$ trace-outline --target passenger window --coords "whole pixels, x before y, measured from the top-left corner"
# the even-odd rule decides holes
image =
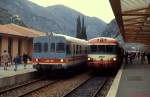
[[[44,43],[44,44],[43,48],[44,52],[48,52],[48,43]]]
[[[85,48],[86,47],[82,46],[82,54],[85,54]]]
[[[66,48],[66,52],[67,54],[71,54],[71,52],[70,45],[67,45]]]
[[[51,43],[51,52],[55,52],[55,43]]]
[[[57,43],[56,50],[56,52],[60,53],[58,52],[64,52],[65,50],[64,46],[65,48],[65,44],[63,43]]]
[[[41,50],[42,46],[41,48],[41,43],[34,43],[34,48],[33,46],[34,50],[35,53],[40,53],[42,49]]]
[[[78,49],[78,45],[76,45],[76,53],[77,55],[79,50]]]
[[[76,45],[73,45],[73,53],[75,56],[76,52],[76,48],[75,50]]]
[[[79,46],[80,48],[79,50],[81,55],[82,52],[82,48],[83,47]]]

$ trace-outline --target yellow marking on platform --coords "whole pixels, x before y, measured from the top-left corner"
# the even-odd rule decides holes
[[[112,84],[106,97],[116,97],[116,96],[118,89],[121,77],[123,70],[124,65],[122,65],[117,74]]]

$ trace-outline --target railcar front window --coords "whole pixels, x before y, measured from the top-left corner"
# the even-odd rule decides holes
[[[57,51],[59,53],[60,51],[60,53],[65,51],[65,44],[63,43],[57,43],[56,49],[56,53]]]
[[[117,46],[115,45],[106,45],[106,52],[111,53],[116,53],[117,49]]]
[[[96,52],[101,53],[105,53],[106,52],[106,48],[105,45],[98,45],[98,51]]]
[[[90,48],[90,53],[106,53],[104,54],[109,53],[116,53],[117,49],[117,46],[115,45],[91,45]]]
[[[34,48],[33,46],[34,49],[35,54],[36,53],[40,53],[42,50],[41,43],[34,43]]]
[[[90,52],[92,53],[96,53],[97,51],[97,45],[91,45],[90,48]]]

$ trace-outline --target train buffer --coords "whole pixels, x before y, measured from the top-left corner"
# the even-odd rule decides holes
[[[146,64],[140,64],[142,63],[136,60],[137,61],[132,64],[124,64],[122,67],[119,71],[115,79],[114,80],[112,85],[106,97],[150,97],[150,64],[144,63]]]

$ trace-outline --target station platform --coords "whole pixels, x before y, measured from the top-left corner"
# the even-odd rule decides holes
[[[30,72],[36,71],[37,70],[33,69],[33,65],[29,64],[26,66],[26,69],[24,69],[24,65],[22,64],[17,66],[17,71],[14,71],[15,66],[13,65],[12,64],[9,68],[8,66],[8,70],[4,70],[4,69],[1,65],[0,70],[0,78],[13,76],[16,75],[25,73]]]
[[[26,81],[30,80],[34,78],[36,78],[37,74],[36,75],[36,71],[33,67],[33,65],[29,64],[27,65],[25,69],[24,70],[24,66],[23,64],[19,64],[18,67],[17,71],[14,71],[15,66],[13,65],[12,64],[9,68],[8,66],[8,70],[4,70],[4,68],[2,67],[0,67],[0,89],[4,87],[10,86],[13,85]]]
[[[150,97],[150,63],[149,65],[146,61],[144,64],[140,64],[142,63],[138,60],[135,60],[133,64],[124,64],[120,70],[119,71],[115,79],[114,80],[112,85],[106,97]]]

